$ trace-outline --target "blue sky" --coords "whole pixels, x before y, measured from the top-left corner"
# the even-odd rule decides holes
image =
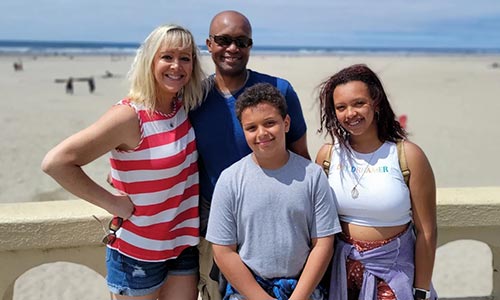
[[[252,23],[254,43],[260,45],[355,47],[428,47],[500,49],[500,0],[369,0],[347,1],[321,0],[213,0],[209,1],[195,0],[141,0],[1,0],[0,40],[96,41],[125,42],[141,42],[155,26],[165,23],[177,23],[188,27],[193,33],[198,43],[203,44],[208,31],[208,24],[215,13],[227,9],[235,9],[247,15]]]

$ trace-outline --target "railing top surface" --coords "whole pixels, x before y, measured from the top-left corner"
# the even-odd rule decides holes
[[[437,192],[437,211],[438,227],[442,228],[444,227],[467,228],[479,227],[500,228],[500,187],[480,187],[478,188],[440,188]]]
[[[104,233],[101,226],[92,216],[93,214],[105,222],[111,217],[106,211],[83,200],[67,200],[63,201],[32,202],[0,204],[0,251],[78,247],[84,245],[99,245],[101,239]]]
[[[101,226],[93,219],[92,214],[102,220],[111,218],[106,211],[83,200],[59,201],[12,203],[0,204],[0,251],[38,248],[69,247],[92,244],[98,244],[103,234]],[[437,193],[438,201],[437,211],[439,228],[490,228],[484,231],[486,235],[496,234],[500,227],[500,187],[481,187],[479,188],[440,188]]]
[[[93,215],[102,218],[104,218],[110,215],[104,210],[83,200],[75,199],[77,200],[63,200],[55,201],[33,202],[11,203],[4,203],[0,204],[0,223],[23,222],[37,222],[51,220],[66,220],[64,219],[78,220],[87,219]]]
[[[495,187],[485,187],[463,188],[441,188],[437,189],[437,202],[438,206],[445,205],[487,205],[500,206],[500,186]]]

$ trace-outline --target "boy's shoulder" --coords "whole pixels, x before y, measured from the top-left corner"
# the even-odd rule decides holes
[[[317,164],[309,159],[307,159],[289,150],[290,158],[287,169],[283,171],[291,177],[300,176],[304,176],[303,180],[316,182],[324,173],[321,167]]]
[[[293,160],[292,163],[309,169],[313,171],[316,171],[321,170],[321,167],[317,164],[309,159],[307,159],[291,151],[289,151],[290,153],[290,157],[292,158],[293,156]]]
[[[248,160],[252,160],[251,156],[252,154],[250,153],[234,163],[222,171],[220,177],[226,177],[233,178],[238,174],[245,171],[246,170],[248,165],[249,165]]]

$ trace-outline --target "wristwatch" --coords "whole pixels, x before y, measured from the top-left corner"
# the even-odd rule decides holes
[[[423,289],[417,288],[413,288],[413,291],[414,299],[423,299],[421,300],[429,299],[431,295],[430,292],[430,291]]]

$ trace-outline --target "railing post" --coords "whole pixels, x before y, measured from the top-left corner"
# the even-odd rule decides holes
[[[3,292],[3,295],[2,300],[13,300],[13,296],[14,282],[11,282],[5,289]],[[0,290],[1,292],[1,288]]]
[[[500,299],[500,246],[491,246],[491,248],[493,259],[493,289],[492,293],[493,299]],[[499,241],[500,239],[500,234],[498,237]]]

